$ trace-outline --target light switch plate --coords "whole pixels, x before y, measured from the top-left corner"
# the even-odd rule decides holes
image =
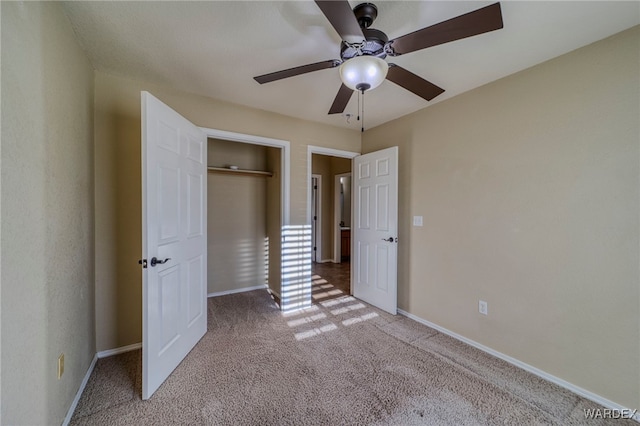
[[[413,226],[423,226],[423,216],[413,216]]]
[[[488,304],[486,301],[480,300],[479,301],[479,313],[484,315],[488,315]]]

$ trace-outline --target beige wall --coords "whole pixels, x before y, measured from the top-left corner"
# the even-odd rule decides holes
[[[96,300],[97,346],[99,351],[141,342],[141,272],[137,262],[141,254],[141,206],[140,173],[140,91],[147,90],[198,126],[286,140],[291,143],[291,166],[290,223],[294,225],[306,225],[307,181],[307,145],[313,145],[352,151],[360,151],[360,134],[356,131],[332,127],[186,93],[96,71],[95,76],[96,240],[96,258],[101,260],[96,265]]]
[[[266,217],[267,177],[211,172],[208,175],[208,207],[207,211],[208,239],[208,293],[236,290],[266,284],[265,249],[265,239],[267,234]],[[267,170],[267,147],[250,144],[213,139],[209,139],[208,150],[208,166],[220,167],[237,166],[241,169],[256,170]]]
[[[1,270],[2,289],[1,324],[2,329],[1,412],[3,424],[61,424],[95,353],[94,293],[93,122],[93,71],[87,59],[75,41],[70,24],[58,4],[1,2],[2,117]],[[57,379],[57,358],[62,352],[65,356],[65,372],[61,379]]]
[[[393,145],[400,146],[400,222],[399,307],[409,312],[625,406],[640,407],[640,312],[639,245],[640,27],[625,32],[366,132],[363,138],[364,153]],[[409,227],[413,215],[424,215],[424,228]],[[478,315],[478,299],[487,300],[489,316]]]
[[[267,170],[267,151],[268,147],[260,145],[209,138],[208,141],[208,166],[227,168],[232,165],[236,166],[240,169],[253,170]]]

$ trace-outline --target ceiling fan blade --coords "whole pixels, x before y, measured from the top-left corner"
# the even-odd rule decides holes
[[[395,83],[421,97],[429,101],[433,99],[445,91],[445,90],[409,71],[401,67],[394,64],[390,64],[386,78],[394,83]]]
[[[354,91],[346,86],[347,85],[342,84],[339,90],[329,111],[328,114],[333,114],[342,113],[346,107]]]
[[[391,46],[395,54],[403,54],[461,39],[503,28],[503,24],[500,3],[495,3],[485,7],[422,29],[397,38],[393,40]]]
[[[361,42],[365,40],[364,35],[350,5],[347,0],[332,0],[326,1],[316,0],[315,2],[329,21],[336,31],[344,41],[351,42]]]
[[[278,80],[303,74],[324,69],[333,68],[341,64],[339,60],[329,60],[320,62],[301,66],[300,66],[255,77],[254,78],[258,83],[262,84]]]

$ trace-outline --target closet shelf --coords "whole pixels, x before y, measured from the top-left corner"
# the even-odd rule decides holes
[[[234,169],[219,167],[215,167],[209,166],[207,168],[209,173],[226,173],[235,174],[259,176],[272,177],[274,173],[266,171],[251,170],[241,169]]]

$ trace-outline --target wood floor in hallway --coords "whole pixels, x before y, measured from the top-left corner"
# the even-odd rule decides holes
[[[350,285],[350,261],[339,263],[312,263],[312,302],[315,304],[323,301],[350,295],[351,294]]]

